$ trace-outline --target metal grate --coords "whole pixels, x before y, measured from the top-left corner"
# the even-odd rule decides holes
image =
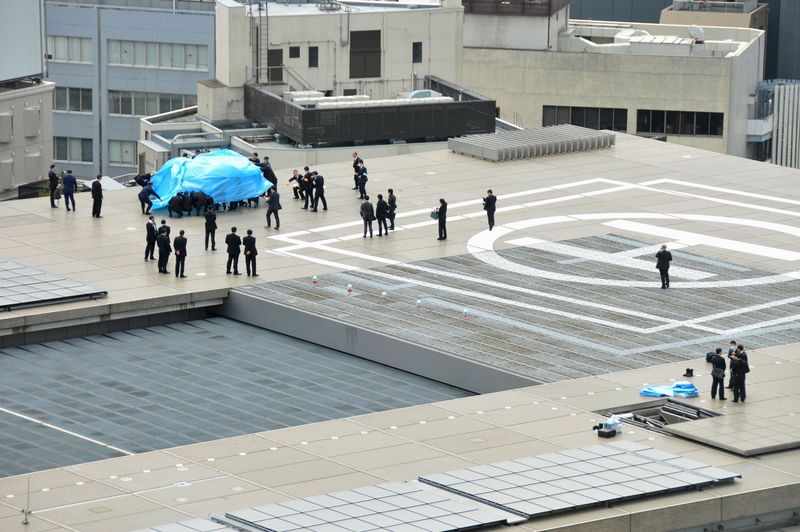
[[[562,153],[585,151],[610,147],[615,144],[615,134],[571,125],[558,125],[547,127],[517,131],[505,131],[492,134],[484,134],[448,139],[448,148],[454,152],[493,161],[500,161],[529,158]]]

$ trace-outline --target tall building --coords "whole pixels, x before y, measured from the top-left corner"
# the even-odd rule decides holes
[[[0,19],[0,47],[5,51],[0,66],[0,197],[10,197],[17,186],[38,180],[45,175],[52,156],[52,97],[54,84],[42,81],[44,69],[42,58],[42,2],[26,0],[9,0],[3,3],[3,13]]]
[[[564,123],[665,138],[669,142],[745,157],[751,156],[755,148],[747,143],[748,108],[763,73],[764,31],[752,29],[704,27],[705,34],[692,37],[685,26],[631,23],[574,21],[569,18],[569,1],[559,0],[538,4],[540,11],[524,10],[522,0],[499,0],[465,3],[463,84],[498,102],[502,118],[526,127],[536,127]]]
[[[129,0],[122,2],[111,2],[100,0],[48,0],[46,4],[46,53],[49,79],[57,84],[53,101],[53,133],[51,150],[58,165],[69,166],[78,177],[91,177],[98,173],[113,176],[135,173],[138,165],[136,144],[139,133],[139,117],[178,109],[196,104],[196,82],[214,77],[214,2],[209,0]]]

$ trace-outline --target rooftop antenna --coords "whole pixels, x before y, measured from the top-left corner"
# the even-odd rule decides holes
[[[23,519],[21,524],[25,525],[29,525],[29,516],[32,512],[30,508],[30,477],[27,480],[27,499],[26,508],[22,509]]]
[[[703,44],[705,39],[704,32],[702,28],[696,25],[691,25],[687,27],[687,31],[690,37],[694,39],[697,44]]]

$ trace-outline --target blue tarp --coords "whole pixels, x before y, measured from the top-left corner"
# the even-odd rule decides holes
[[[647,386],[640,391],[640,395],[652,397],[661,397],[665,396],[670,397],[677,397],[686,398],[699,396],[698,390],[694,384],[684,381],[676,382],[672,385],[658,386]]]
[[[222,149],[200,154],[192,159],[181,157],[173,158],[166,162],[152,178],[152,184],[155,191],[161,197],[160,201],[154,197],[153,208],[166,207],[168,201],[180,191],[191,192],[203,192],[213,197],[216,203],[226,203],[259,196],[265,192],[270,184],[263,176],[262,171],[244,156],[229,149]]]

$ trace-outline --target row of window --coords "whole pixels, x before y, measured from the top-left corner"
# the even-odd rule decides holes
[[[110,114],[116,114],[134,116],[150,116],[184,108],[189,106],[196,105],[197,99],[195,95],[173,94],[108,90],[108,108]]]
[[[208,71],[208,45],[161,43],[136,41],[108,40],[108,63],[114,65]],[[47,36],[47,53],[49,58],[54,61],[88,63],[92,63],[92,39],[83,37],[59,36]]]
[[[637,133],[651,133],[679,135],[692,135],[723,136],[724,117],[723,113],[683,111],[645,110],[637,110]]]
[[[91,38],[60,36],[47,36],[46,43],[47,53],[50,59],[57,61],[68,62],[92,63]]]
[[[86,163],[93,163],[93,140],[85,138],[65,137],[59,137],[57,136],[53,138],[54,144],[54,160],[61,162]],[[108,140],[108,151],[109,163],[130,166],[135,166],[136,146],[136,141],[122,141]]]
[[[709,136],[723,136],[724,114],[720,113],[685,111],[637,110],[637,133],[654,134]],[[586,107],[552,106],[543,106],[542,125],[547,126],[562,124],[571,124],[593,129],[605,129],[623,132],[627,132],[627,109]]]
[[[93,112],[92,93],[92,89],[63,87],[56,87],[54,93],[53,109],[56,111],[79,112]]]
[[[168,43],[161,43],[138,41],[108,40],[108,63],[114,65],[150,67],[157,68],[169,68],[208,71],[208,46],[203,45]]]
[[[548,106],[543,106],[543,114],[542,125],[547,126],[565,124],[569,124],[594,129],[605,129],[623,132],[627,132],[627,109],[586,107]]]

